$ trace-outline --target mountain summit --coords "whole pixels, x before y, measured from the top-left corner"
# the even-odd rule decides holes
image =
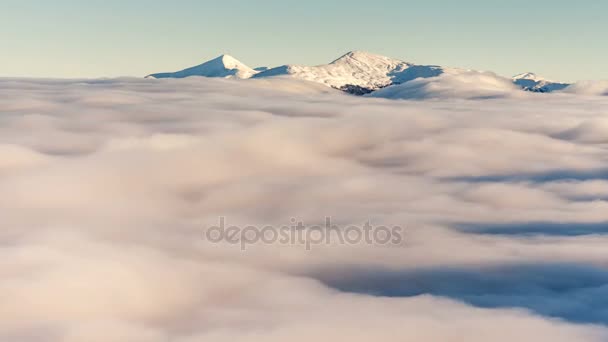
[[[528,72],[517,75],[513,77],[513,82],[525,90],[535,92],[541,92],[543,93],[556,91],[561,90],[571,85],[570,84],[550,81],[532,72]]]
[[[391,85],[393,81],[394,76],[408,69],[412,64],[403,61],[361,51],[353,51],[344,55],[328,64],[315,66],[285,65],[267,70],[255,75],[254,78],[259,78],[279,76],[286,76],[321,83],[334,88],[345,90],[355,93],[365,93]]]
[[[183,78],[193,76],[232,78],[238,78],[243,79],[251,77],[258,72],[229,55],[222,55],[214,59],[199,65],[179,71],[175,72],[158,73],[149,75],[146,77],[153,78]]]

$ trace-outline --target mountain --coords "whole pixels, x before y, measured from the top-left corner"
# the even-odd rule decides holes
[[[292,65],[284,65],[272,68],[263,67],[252,69],[231,56],[223,55],[205,63],[176,72],[150,74],[148,78],[181,78],[196,76],[247,79],[252,78],[257,79],[279,77],[283,77],[315,82],[356,95],[364,95],[377,92],[381,89],[402,85],[417,79],[417,83],[381,92],[384,97],[402,98],[419,97],[424,93],[424,97],[438,90],[444,94],[450,93],[449,89],[443,89],[447,85],[460,86],[469,89],[470,96],[491,97],[508,93],[513,89],[544,93],[563,90],[571,84],[549,81],[533,73],[526,73],[515,76],[511,79],[506,79],[508,84],[504,82],[505,78],[477,71],[431,65],[419,65],[388,57],[361,51],[352,51],[328,64],[314,66]],[[472,85],[471,82],[480,82]]]
[[[454,72],[459,69],[449,69],[437,66],[417,65],[403,61],[383,56],[360,51],[353,51],[346,54],[329,64],[316,66],[285,65],[263,71],[253,76],[253,78],[261,78],[281,76],[285,76],[324,84],[331,87],[359,95],[370,93],[376,90],[396,84],[400,84],[421,77],[425,78],[438,76],[446,72]]]
[[[299,79],[321,83],[334,88],[342,89],[348,86],[354,88],[359,88],[363,91],[368,90],[372,91],[378,89],[391,85],[395,75],[409,68],[412,64],[402,61],[378,55],[357,51],[353,51],[348,53],[329,64],[316,66],[285,65],[267,70],[254,76],[254,78],[260,78],[280,76],[288,76]]]
[[[535,92],[539,92],[544,93],[562,90],[571,85],[571,84],[550,81],[531,72],[520,74],[513,77],[513,82],[525,90]]]
[[[148,78],[183,78],[193,76],[214,77],[247,79],[259,72],[242,63],[233,57],[228,55],[222,55],[214,59],[199,65],[176,72],[158,73],[145,76]]]

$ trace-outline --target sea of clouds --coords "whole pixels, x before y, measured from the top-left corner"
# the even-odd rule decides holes
[[[433,95],[428,101],[402,101],[349,96],[319,85],[282,79],[238,81],[210,79],[168,80],[60,80],[0,79],[0,341],[19,342],[376,341],[608,341],[608,97],[565,94],[527,94],[502,98],[484,90],[484,100],[466,100],[439,84],[420,85],[450,96]],[[244,251],[230,244],[206,242],[203,231],[223,216],[234,225],[282,225],[294,218],[310,223],[322,223],[328,215],[339,225],[371,223],[406,228],[405,241],[398,245],[319,245],[310,250],[297,246],[258,243]],[[502,82],[500,93],[518,92]],[[446,79],[453,85],[463,80]]]

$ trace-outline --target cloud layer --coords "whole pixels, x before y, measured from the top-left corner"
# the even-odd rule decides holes
[[[519,87],[514,84],[512,80],[501,77],[489,72],[465,71],[459,71],[455,73],[447,73],[439,76],[428,78],[418,78],[411,81],[385,88],[377,91],[371,94],[372,97],[395,99],[431,99],[440,98],[471,99],[473,100],[518,97],[525,97],[526,93]]]
[[[567,93],[585,95],[608,96],[608,80],[603,80],[601,81],[581,81],[574,84],[563,90]]]
[[[601,228],[608,220],[608,153],[601,127],[608,107],[607,98],[532,94],[519,98],[461,101],[438,95],[435,101],[396,101],[348,96],[319,85],[279,79],[244,81],[208,79],[170,80],[56,80],[0,79],[0,340],[26,342],[221,341],[406,340],[429,341],[607,341],[608,237]],[[205,242],[203,228],[216,223],[221,215],[233,224],[286,225],[292,217],[318,224],[327,216],[342,225],[366,222],[407,227],[406,242],[399,247],[320,245],[310,252],[299,246],[256,245],[243,252],[234,246]]]

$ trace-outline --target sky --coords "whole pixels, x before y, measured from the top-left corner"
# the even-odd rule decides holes
[[[198,64],[224,53],[232,55],[251,67],[291,64],[324,64],[351,50],[364,50],[420,64],[433,64],[493,71],[506,76],[531,71],[552,79],[568,81],[608,78],[606,34],[608,30],[608,2],[593,0],[567,1],[562,0],[510,1],[467,0],[421,1],[391,0],[361,1],[293,0],[225,0],[221,1],[189,0],[164,1],[158,0],[54,0],[2,0],[0,15],[0,77],[56,77],[60,78],[142,76],[155,72],[174,71]]]

